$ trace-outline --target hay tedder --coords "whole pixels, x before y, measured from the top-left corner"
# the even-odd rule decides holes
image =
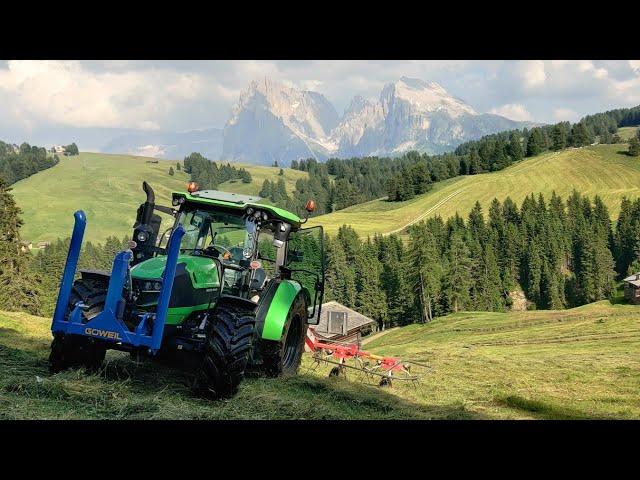
[[[413,367],[429,368],[427,364],[404,360],[396,357],[382,356],[361,349],[358,343],[342,342],[323,338],[317,334],[313,327],[309,327],[305,342],[307,349],[312,353],[313,363],[311,370],[315,371],[321,364],[333,365],[328,377],[348,377],[347,371],[352,371],[360,381],[371,383],[375,382],[382,387],[392,386],[392,382],[396,380],[410,383],[415,387],[421,378],[412,371]]]

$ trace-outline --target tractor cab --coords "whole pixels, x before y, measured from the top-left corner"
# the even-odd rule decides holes
[[[312,291],[314,317],[320,317],[315,307],[322,294],[324,265],[321,228],[303,229],[304,220],[296,215],[276,207],[259,203],[260,197],[210,190],[198,191],[195,183],[188,184],[188,192],[175,192],[172,197],[174,223],[161,233],[160,215],[146,213],[148,208],[168,212],[167,208],[155,206],[153,191],[146,183],[143,187],[148,196],[148,201],[140,206],[134,231],[133,266],[131,273],[134,286],[143,285],[139,289],[142,293],[148,285],[159,284],[159,274],[166,258],[166,250],[172,232],[180,225],[185,231],[178,256],[179,273],[183,270],[191,276],[193,286],[201,286],[200,299],[210,296],[213,288],[219,287],[217,294],[242,298],[258,304],[273,279],[299,277],[310,297]],[[299,247],[309,243],[309,239],[319,247],[309,251],[310,257],[305,259]],[[177,299],[181,294],[180,282],[171,297]],[[148,295],[141,304],[150,306]],[[198,303],[196,293],[190,304]],[[310,281],[310,276],[319,281]]]

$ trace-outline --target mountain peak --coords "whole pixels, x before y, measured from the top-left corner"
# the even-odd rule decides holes
[[[387,84],[384,88],[381,95],[381,102],[385,108],[389,108],[397,100],[409,104],[415,111],[425,114],[438,111],[448,114],[450,117],[455,118],[461,115],[477,115],[476,111],[462,100],[449,94],[446,89],[436,82],[426,82],[422,80],[403,76],[396,82]]]
[[[331,104],[322,94],[300,89],[287,83],[265,77],[252,81],[235,106],[224,130],[223,158],[272,163],[275,158],[284,165],[294,159],[314,157],[320,160],[333,156],[393,155],[415,149],[433,154],[451,150],[464,141],[476,139],[486,134],[516,128],[520,125],[503,117],[479,115],[470,105],[452,95],[441,85],[436,82],[402,76],[397,80],[384,86],[378,101],[370,101],[360,95],[354,96],[340,119]]]

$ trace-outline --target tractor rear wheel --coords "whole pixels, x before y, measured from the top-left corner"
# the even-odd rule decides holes
[[[204,356],[202,364],[196,378],[194,386],[197,393],[214,398],[229,398],[236,394],[240,383],[244,377],[245,372],[251,353],[253,341],[255,324],[255,312],[236,305],[223,304],[217,306],[207,326]]]
[[[284,327],[283,334],[280,341],[264,340],[260,341],[260,355],[262,359],[262,366],[264,374],[269,377],[288,376],[296,374],[299,368],[304,350],[304,344],[306,333],[306,321],[307,315],[306,304],[301,294],[295,300],[289,311]]]
[[[56,333],[52,342],[49,360],[49,369],[51,373],[56,373],[69,368],[78,368],[83,367],[90,373],[99,370],[105,358],[106,350],[99,342],[93,339],[78,335],[67,335]],[[65,316],[68,320],[77,302],[82,302],[87,307],[82,312],[85,319],[90,320],[103,310],[108,285],[106,279],[79,279],[74,282]]]

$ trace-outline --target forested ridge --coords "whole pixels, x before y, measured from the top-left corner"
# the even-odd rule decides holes
[[[51,167],[57,164],[59,160],[58,155],[48,156],[45,147],[32,146],[27,143],[23,143],[17,148],[10,144],[0,141],[0,178],[3,178],[6,184],[10,185],[40,171]]]
[[[227,164],[214,162],[198,153],[195,152],[184,158],[183,167],[184,171],[190,175],[191,180],[197,182],[200,189],[217,189],[220,184],[230,180],[238,179],[245,183],[251,183],[252,179],[250,173],[243,168],[237,168],[228,163]],[[177,163],[177,169],[180,170],[180,163]]]
[[[566,122],[527,129],[502,132],[460,145],[454,152],[432,156],[413,151],[398,157],[372,157],[341,159],[333,158],[324,163],[311,159],[292,161],[291,168],[308,172],[310,178],[297,180],[294,194],[288,195],[281,179],[265,180],[259,194],[276,205],[301,213],[307,198],[315,198],[317,206],[316,215],[328,213],[360,203],[387,196],[390,201],[404,201],[426,192],[437,182],[461,175],[470,175],[501,170],[527,157],[532,157],[549,150],[558,151],[567,148],[584,146],[594,143],[624,143],[616,134],[619,127],[640,125],[640,106],[632,108],[619,109],[587,116],[574,124]]]
[[[409,227],[406,245],[396,234],[362,239],[348,226],[341,227],[335,238],[327,238],[328,246],[327,299],[334,299],[388,326],[427,321],[434,317],[463,310],[503,311],[510,307],[520,291],[526,295],[528,309],[559,309],[573,307],[614,296],[615,279],[640,270],[640,199],[624,199],[617,224],[613,227],[606,207],[599,197],[590,199],[575,192],[566,200],[554,195],[549,199],[532,195],[519,206],[508,198],[502,203],[495,199],[488,207],[477,204],[466,219],[457,215],[445,221],[437,216]]]

